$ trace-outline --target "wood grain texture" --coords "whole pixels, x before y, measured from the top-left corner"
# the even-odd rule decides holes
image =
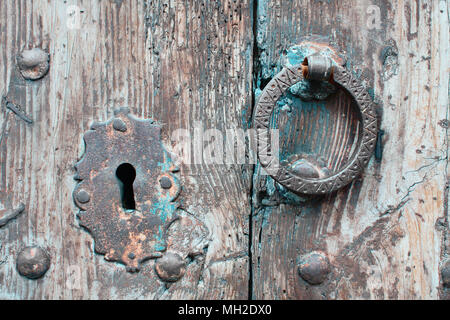
[[[353,149],[352,146],[357,143],[359,119],[356,105],[351,99],[343,90],[340,90],[327,101],[320,103],[314,102],[308,103],[301,101],[297,101],[290,106],[294,107],[288,112],[281,112],[276,120],[277,125],[282,131],[280,145],[280,151],[284,157],[295,154],[313,154],[315,157],[323,159],[330,173],[339,171],[347,164],[347,160],[351,158]]]
[[[245,1],[225,1],[215,4],[204,1],[29,1],[2,1],[0,5],[1,36],[0,75],[0,92],[34,121],[29,125],[3,104],[0,119],[2,131],[0,150],[0,191],[10,195],[12,204],[26,203],[26,211],[0,230],[0,298],[35,299],[175,299],[184,298],[227,299],[248,297],[248,219],[250,210],[249,191],[252,171],[240,166],[185,166],[181,168],[182,188],[180,200],[184,214],[194,216],[210,230],[204,253],[194,258],[182,280],[167,286],[157,278],[153,269],[154,260],[149,260],[138,274],[127,273],[123,265],[107,262],[93,251],[92,237],[79,227],[72,198],[74,165],[83,152],[82,135],[93,121],[105,121],[112,117],[114,108],[128,105],[134,115],[144,118],[153,118],[163,124],[163,138],[169,149],[173,147],[172,132],[180,128],[192,129],[195,125],[222,130],[245,127],[249,121],[251,104],[252,50],[252,5]],[[36,244],[48,249],[52,259],[51,266],[45,277],[32,282],[18,275],[15,266],[15,258],[21,247]],[[22,48],[41,47],[50,53],[50,72],[42,79],[34,82],[24,81],[17,71],[15,58]],[[75,24],[68,7],[76,4],[81,24]]]
[[[297,203],[286,200],[282,194],[266,199],[268,192],[260,187],[270,185],[271,181],[255,180],[254,198],[263,198],[262,205],[257,207],[252,218],[252,267],[253,299],[429,299],[444,298],[445,294],[440,283],[440,260],[448,257],[448,194],[448,131],[449,85],[449,1],[331,1],[258,1],[256,35],[258,56],[255,62],[255,70],[260,88],[279,71],[282,55],[292,46],[313,35],[324,36],[347,55],[349,68],[369,79],[367,85],[371,87],[380,105],[381,128],[385,131],[381,163],[372,159],[362,178],[334,194]],[[300,256],[315,250],[327,253],[332,266],[327,280],[319,285],[309,285],[297,273],[297,261]],[[372,28],[373,9],[376,5],[380,13],[380,28]]]
[[[0,229],[0,299],[244,299],[249,296],[260,299],[417,299],[449,298],[449,290],[442,288],[439,269],[450,256],[448,220],[448,143],[450,47],[449,30],[450,1],[400,0],[294,0],[223,1],[139,0],[65,1],[20,0],[0,2],[0,93],[3,97],[0,118],[0,210],[25,204],[25,211]],[[251,121],[253,80],[259,90],[280,69],[283,53],[310,35],[324,36],[348,58],[347,66],[366,77],[380,105],[381,127],[385,132],[381,162],[372,159],[363,177],[340,191],[324,197],[300,200],[286,193],[261,190],[262,185],[277,189],[273,182],[253,173],[251,166],[231,165],[182,165],[181,172],[180,214],[194,224],[205,225],[208,230],[207,238],[191,236],[188,225],[174,224],[169,242],[181,252],[188,243],[195,243],[199,253],[189,263],[185,276],[173,285],[163,284],[154,273],[154,260],[149,260],[138,274],[127,273],[123,265],[107,262],[93,251],[93,238],[79,227],[72,198],[74,165],[83,153],[82,136],[92,122],[110,120],[116,107],[128,106],[137,117],[157,119],[163,126],[163,141],[169,149],[177,147],[171,135],[180,128],[188,130],[246,128]],[[49,251],[53,262],[45,277],[31,282],[16,272],[15,259],[20,249],[29,245],[40,245]],[[16,56],[23,48],[41,47],[50,53],[50,71],[42,80],[25,82],[16,67]],[[300,256],[315,250],[325,251],[332,265],[331,272],[324,284],[311,286],[298,276],[296,264]],[[330,156],[329,166],[340,166],[344,161],[337,144],[316,138],[331,136],[330,126],[322,129],[318,121],[315,127],[317,153]],[[301,113],[294,120],[283,114],[282,124],[292,121],[299,127],[287,127],[289,136],[311,119],[317,121],[321,114]],[[295,151],[294,145],[309,134],[304,130],[301,135],[284,141],[286,150]],[[380,8],[380,28],[373,24],[373,9]],[[75,4],[80,21],[78,26],[68,8]],[[324,105],[333,120],[333,106],[346,107],[334,102]],[[343,135],[342,145],[352,143],[351,135]]]

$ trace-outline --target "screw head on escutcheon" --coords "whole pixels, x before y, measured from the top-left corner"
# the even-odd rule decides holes
[[[118,131],[123,132],[127,131],[127,127],[125,122],[121,119],[119,118],[117,118],[113,120],[113,128]]]
[[[165,176],[163,176],[159,181],[162,188],[165,189],[170,189],[172,187],[172,183],[171,179]]]
[[[83,189],[82,189],[80,190],[79,190],[76,196],[77,201],[79,201],[81,203],[86,203],[90,201],[90,196],[88,192]]]

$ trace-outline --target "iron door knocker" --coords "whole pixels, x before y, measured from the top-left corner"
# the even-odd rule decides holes
[[[284,187],[296,193],[312,195],[330,193],[348,184],[359,175],[367,164],[375,148],[377,133],[377,119],[374,104],[367,90],[360,80],[351,75],[351,72],[344,68],[333,64],[330,58],[315,54],[305,58],[302,64],[293,67],[285,68],[268,83],[262,92],[256,107],[254,121],[254,125],[257,135],[257,152],[259,161],[268,174]],[[352,155],[344,167],[328,176],[316,178],[302,176],[292,170],[288,164],[273,160],[278,160],[277,155],[271,150],[270,135],[272,116],[278,101],[291,86],[304,79],[311,80],[328,81],[345,90],[357,104],[360,115],[360,125],[362,129],[357,137],[357,145]]]

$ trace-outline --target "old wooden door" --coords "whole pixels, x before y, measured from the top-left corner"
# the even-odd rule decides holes
[[[162,0],[40,1],[21,0],[0,2],[1,49],[0,66],[2,100],[0,118],[0,299],[393,299],[433,299],[449,297],[448,160],[449,92],[449,0],[395,0],[195,1]],[[330,47],[356,76],[362,78],[376,100],[380,131],[377,148],[362,176],[338,191],[321,197],[301,197],[281,188],[252,161],[209,162],[203,157],[193,164],[182,164],[177,173],[181,190],[176,200],[178,219],[168,227],[167,250],[162,250],[163,257],[142,262],[139,272],[129,272],[122,263],[106,261],[104,255],[95,252],[93,234],[81,226],[72,192],[77,185],[75,165],[85,152],[83,136],[93,122],[104,122],[114,118],[114,109],[126,106],[136,118],[156,120],[161,127],[161,141],[169,152],[175,148],[174,134],[185,129],[193,141],[213,139],[207,132],[222,132],[225,146],[226,132],[251,129],[253,109],[262,89],[286,64],[300,57],[305,49]],[[280,134],[283,150],[291,151],[342,145],[345,150],[351,142],[345,135],[353,126],[340,127],[332,120],[329,127],[317,119],[353,118],[350,99],[338,91],[324,102],[304,101],[297,98],[283,106],[279,121],[303,123],[292,131],[290,126]],[[19,274],[24,247],[42,247],[41,267],[49,270],[36,280]],[[171,251],[178,251],[183,276],[167,279],[156,264]],[[46,73],[42,52],[23,52],[37,47],[49,54],[49,69]],[[318,139],[332,129],[339,133],[334,140]],[[305,264],[317,265],[317,270],[303,270]],[[115,130],[126,131],[119,123]],[[304,138],[298,150],[299,136]]]

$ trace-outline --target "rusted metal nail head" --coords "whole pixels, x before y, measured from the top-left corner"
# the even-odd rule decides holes
[[[16,261],[16,266],[19,273],[20,274],[30,279],[37,279],[43,276],[50,267],[50,257],[47,252],[43,249],[39,247],[35,246],[30,246],[23,249],[19,254]]]
[[[442,283],[444,287],[450,288],[450,260],[448,260],[443,266],[441,269],[441,271]]]
[[[162,257],[156,260],[155,267],[157,273],[160,278],[164,281],[170,282],[174,282],[180,279],[184,275],[186,266],[184,261],[178,254],[169,252]]]
[[[39,48],[35,48],[28,50],[23,50],[17,57],[17,64],[21,73],[23,77],[29,80],[36,80],[41,78],[46,75],[49,69],[49,54],[43,50]]]
[[[171,179],[165,176],[163,176],[159,181],[162,188],[166,189],[170,189],[172,187],[172,183]]]
[[[83,189],[81,189],[77,194],[77,200],[81,203],[86,203],[90,201],[90,196],[88,192]]]
[[[125,132],[127,129],[126,123],[121,119],[119,118],[117,118],[113,120],[113,128],[118,131]]]
[[[328,258],[323,254],[319,252],[312,252],[301,257],[298,266],[298,273],[304,280],[313,285],[320,284],[325,281],[330,271],[330,264]]]

